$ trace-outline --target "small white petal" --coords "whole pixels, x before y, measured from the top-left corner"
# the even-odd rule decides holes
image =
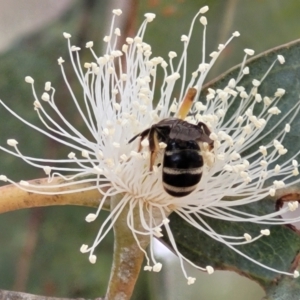
[[[298,278],[299,277],[299,273],[296,269],[293,274],[294,279],[295,278]]]

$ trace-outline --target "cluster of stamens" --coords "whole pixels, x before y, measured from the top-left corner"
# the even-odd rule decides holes
[[[284,139],[291,129],[291,124],[297,115],[300,108],[298,104],[274,125],[280,131],[269,141],[264,143],[264,136],[271,136],[273,129],[266,129],[269,121],[281,113],[278,106],[286,91],[279,87],[272,96],[264,96],[259,93],[259,88],[276,62],[282,64],[286,61],[280,54],[263,77],[252,81],[252,86],[246,88],[239,84],[250,71],[245,64],[247,57],[254,54],[253,50],[247,49],[237,78],[232,78],[223,89],[209,89],[205,100],[195,102],[185,120],[193,124],[204,122],[211,131],[209,138],[214,141],[213,150],[205,143],[201,149],[205,162],[203,177],[195,191],[186,197],[175,198],[167,194],[162,188],[160,163],[155,164],[151,173],[149,169],[149,141],[146,137],[141,143],[141,152],[136,143],[128,144],[129,140],[140,131],[167,117],[181,117],[185,115],[182,100],[190,88],[196,88],[195,100],[199,97],[203,83],[210,69],[223,50],[233,38],[240,35],[235,31],[230,39],[209,55],[210,61],[206,60],[205,46],[207,19],[203,15],[209,8],[204,6],[193,20],[189,34],[181,37],[183,52],[179,59],[174,51],[169,52],[169,62],[160,57],[152,57],[151,46],[143,41],[146,25],[155,18],[155,14],[145,14],[146,19],[135,37],[126,39],[126,44],[121,47],[121,51],[117,49],[118,38],[121,34],[120,29],[114,27],[114,18],[121,14],[121,10],[114,10],[110,34],[103,39],[108,48],[103,56],[98,57],[93,50],[93,41],[85,45],[91,52],[94,61],[85,63],[82,71],[79,54],[80,48],[71,44],[71,34],[63,33],[68,42],[70,59],[83,90],[83,99],[77,99],[71,88],[64,70],[64,60],[59,58],[58,63],[79,115],[92,135],[93,140],[89,140],[62,115],[54,101],[55,90],[48,81],[40,100],[34,89],[34,80],[28,76],[24,80],[33,86],[34,108],[46,130],[30,124],[19,116],[1,101],[1,105],[27,125],[72,149],[67,158],[56,161],[71,167],[50,167],[51,160],[31,158],[19,152],[17,140],[9,139],[7,143],[14,151],[1,147],[5,151],[21,158],[35,167],[43,169],[51,182],[54,177],[60,177],[67,181],[61,185],[76,185],[82,182],[91,182],[103,197],[96,212],[88,215],[85,220],[90,223],[97,218],[106,200],[117,194],[123,195],[119,203],[101,227],[93,246],[83,245],[79,251],[89,254],[90,263],[97,262],[94,250],[114,224],[120,212],[126,205],[130,207],[127,223],[138,243],[138,234],[150,237],[162,237],[161,227],[165,227],[171,243],[180,260],[183,272],[189,284],[194,283],[195,279],[187,275],[182,262],[186,261],[211,275],[214,270],[212,266],[200,267],[185,258],[178,250],[169,225],[168,215],[174,211],[185,220],[214,239],[225,244],[233,250],[259,265],[276,272],[297,277],[298,271],[292,273],[275,270],[255,261],[234,247],[251,243],[264,236],[270,235],[270,229],[263,228],[255,238],[246,232],[241,236],[225,236],[217,233],[201,219],[203,215],[227,221],[243,221],[257,223],[263,220],[270,225],[291,223],[291,219],[277,218],[284,213],[298,209],[298,202],[291,202],[275,214],[262,216],[242,215],[233,207],[258,201],[270,196],[275,196],[278,190],[299,182],[297,153],[280,164],[276,162],[289,151],[284,146]],[[200,23],[204,26],[202,60],[188,82],[186,71],[187,51],[193,27],[200,14]],[[2,174],[0,180],[10,182],[25,190],[43,194],[51,194],[48,186],[35,186],[25,181],[16,183]],[[153,253],[153,244],[150,240],[150,258],[144,250],[147,262],[144,270],[159,272],[163,264],[156,262]],[[157,70],[160,66],[165,73],[157,106],[153,105]],[[65,127],[57,124],[45,110],[46,104],[58,115]],[[143,232],[136,229],[133,213],[134,209],[139,209]],[[180,86],[180,92],[174,100],[173,90],[176,84]],[[163,153],[167,143],[162,142],[158,145]],[[237,197],[236,202],[226,201],[227,197]],[[264,185],[267,179],[274,179],[272,185]],[[229,115],[229,107],[236,105],[235,111]],[[256,148],[250,153],[244,154],[249,149]],[[288,116],[289,123],[283,124]],[[75,188],[72,192],[83,191]],[[299,217],[292,221],[300,221]]]

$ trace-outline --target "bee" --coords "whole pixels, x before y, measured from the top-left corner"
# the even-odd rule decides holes
[[[158,151],[160,150],[159,143],[162,142],[166,144],[164,151],[162,170],[162,180],[165,191],[169,194],[175,197],[182,197],[191,193],[196,187],[201,180],[203,167],[204,163],[203,154],[201,150],[203,143],[207,143],[209,151],[213,148],[213,140],[209,139],[210,132],[209,128],[202,121],[195,125],[178,118],[166,118],[146,129],[129,140],[130,143],[140,136],[139,152],[142,149],[141,142],[147,137],[149,141],[149,148],[151,153],[150,158],[150,171],[152,171]]]

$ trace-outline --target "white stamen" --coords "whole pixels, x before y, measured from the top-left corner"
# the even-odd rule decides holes
[[[263,229],[265,230],[261,230],[260,233],[265,236],[269,236],[270,234],[270,230],[268,229]]]
[[[97,215],[92,213],[91,213],[87,215],[85,219],[87,221],[85,222],[90,222],[94,221],[97,217]]]
[[[245,232],[244,237],[246,241],[251,241],[252,239],[251,235],[247,233],[246,234]]]
[[[89,258],[90,263],[95,264],[97,259],[96,255],[90,255]]]
[[[202,14],[206,13],[209,9],[209,7],[207,6],[202,7],[199,11],[201,14]]]
[[[7,176],[4,175],[0,175],[0,180],[6,182],[7,182],[8,179]]]
[[[14,139],[8,139],[7,142],[8,145],[14,147],[19,143]]]
[[[144,267],[144,271],[152,271],[152,267],[147,265],[145,266]]]
[[[247,55],[251,56],[254,55],[255,51],[254,53],[254,50],[250,49],[246,49],[248,48],[244,49],[244,51]]]
[[[25,82],[32,84],[34,83],[34,79],[32,77],[28,76],[25,77]]]
[[[71,38],[71,34],[64,32],[63,35],[66,39],[70,39]]]
[[[205,26],[207,25],[207,18],[203,16],[201,16],[200,19],[200,23]]]
[[[277,58],[280,63],[280,64],[284,64],[285,63],[285,59],[284,56],[280,55],[278,55]]]
[[[50,91],[51,87],[51,81],[50,83],[49,81],[45,83],[45,89],[44,87],[45,91]]]
[[[160,272],[162,268],[162,264],[160,263],[156,263],[153,267],[153,272]]]
[[[122,14],[122,10],[120,9],[116,9],[112,10],[113,14],[117,16],[120,16]]]
[[[156,16],[155,14],[151,13],[147,13],[143,16],[145,16],[147,20],[147,22],[152,22]]]
[[[195,283],[196,279],[197,278],[192,277],[188,277],[187,280],[187,284],[190,285]]]
[[[88,42],[86,44],[86,48],[92,48],[94,44],[93,41]]]
[[[52,168],[49,166],[45,166],[43,169],[46,175],[49,175],[51,172]]]
[[[80,252],[82,253],[86,253],[88,248],[88,245],[84,244],[80,247]]]
[[[206,266],[207,273],[210,275],[214,273],[214,268],[210,266]]]

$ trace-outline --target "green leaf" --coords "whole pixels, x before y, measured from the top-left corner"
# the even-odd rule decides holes
[[[197,265],[204,267],[210,265],[217,269],[233,270],[258,282],[266,291],[269,298],[273,300],[286,299],[296,299],[294,295],[300,295],[300,279],[284,276],[280,276],[276,273],[265,269],[237,254],[226,246],[212,239],[189,224],[174,213],[170,216],[170,223],[175,240],[181,253]],[[250,60],[247,64],[251,72],[238,84],[246,87],[246,92],[251,88],[253,79],[260,80],[279,54],[284,56],[287,62],[283,65],[277,63],[259,88],[259,93],[265,96],[273,96],[277,88],[284,88],[286,93],[277,106],[281,111],[280,116],[273,116],[267,126],[267,130],[271,128],[271,133],[258,143],[261,144],[274,138],[278,132],[289,121],[290,115],[280,126],[276,127],[280,120],[290,111],[295,112],[294,105],[299,102],[300,86],[300,40],[293,42],[271,50]],[[267,226],[248,223],[235,223],[202,217],[217,233],[237,236],[241,236],[246,232],[253,236],[257,235],[261,229],[269,228],[272,234],[247,245],[237,246],[236,248],[255,260],[275,269],[291,272],[296,268],[299,260],[300,242],[299,232],[290,226]],[[291,158],[300,148],[299,129],[300,116],[298,112],[295,119],[291,124],[291,131],[284,140],[284,146],[289,150],[287,154],[283,156],[284,160]],[[247,205],[239,206],[237,210],[258,215],[264,215],[276,211],[276,199],[270,197],[261,201]],[[204,87],[200,98],[203,102],[208,88],[224,88],[231,78],[236,78],[241,67],[237,66]],[[280,194],[288,194],[292,192],[296,200],[300,199],[300,188],[299,182],[292,187],[286,189]],[[229,113],[230,114],[234,112],[238,104],[238,98]],[[166,234],[162,241],[170,245]],[[254,145],[249,151],[255,151],[258,145]]]

